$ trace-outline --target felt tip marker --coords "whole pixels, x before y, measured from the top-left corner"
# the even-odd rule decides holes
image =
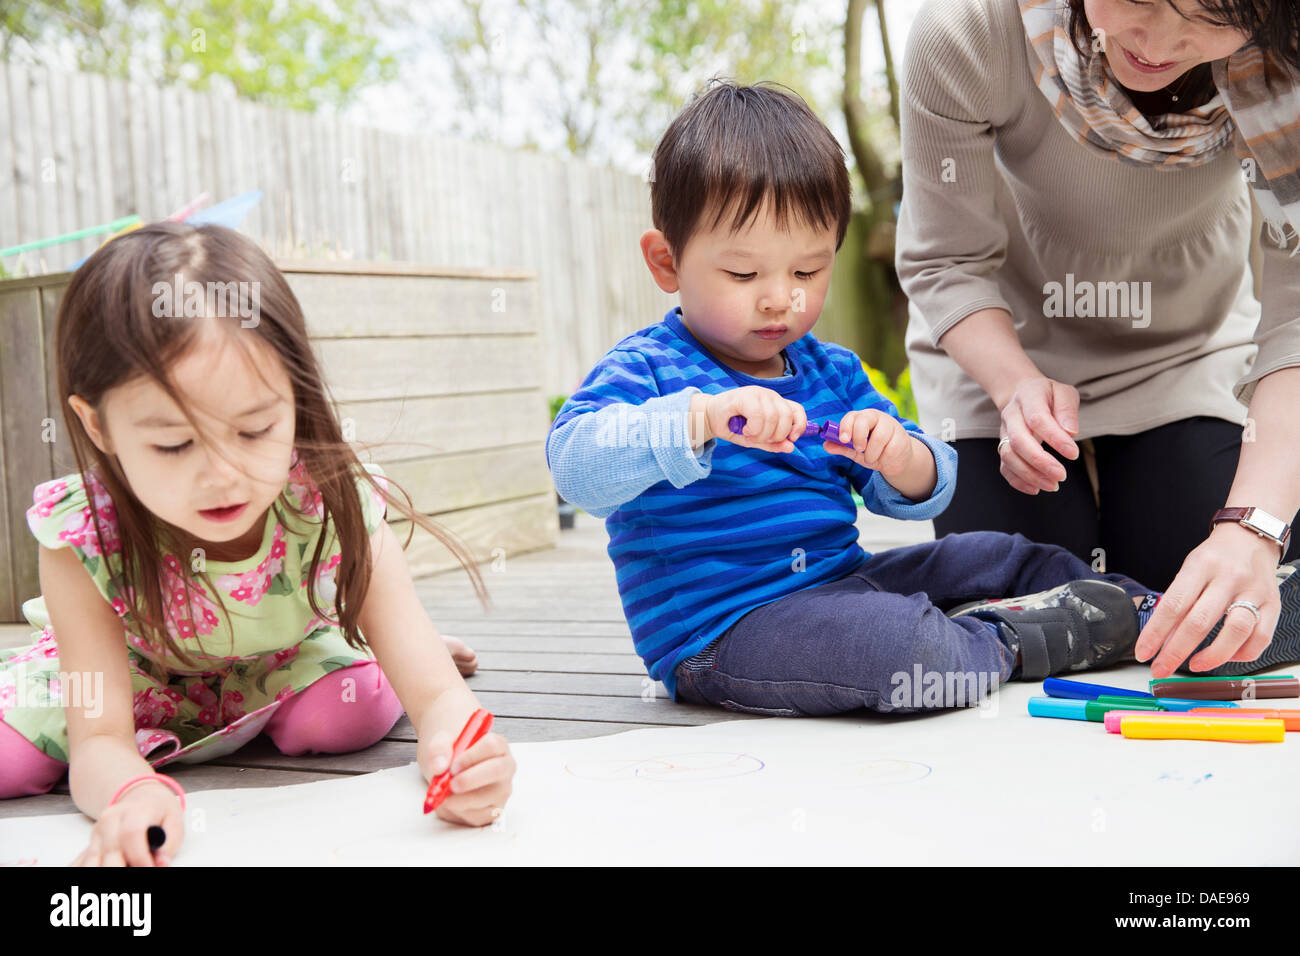
[[[1214,700],[1228,700],[1270,698],[1300,698],[1300,682],[1294,675],[1277,675],[1269,677],[1253,677],[1231,678],[1217,677],[1152,679],[1149,683],[1150,690],[1156,697],[1167,696],[1183,699]]]
[[[807,422],[803,434],[798,438],[815,438],[852,448],[852,443],[840,440],[838,426],[835,422],[827,422],[820,426],[813,422]],[[746,417],[737,415],[730,418],[728,424],[730,431],[734,434],[742,434],[747,421]]]
[[[1246,719],[1215,717],[1193,717],[1187,714],[1167,715],[1148,715],[1129,716],[1121,719],[1121,733],[1125,738],[1140,739],[1173,739],[1248,742],[1283,742],[1285,730],[1283,721],[1270,719]]]
[[[1208,707],[1229,709],[1237,706],[1231,701],[1211,702],[1195,700],[1183,700],[1175,698],[1157,697],[1139,699],[1143,705],[1154,703],[1161,709],[1172,711],[1186,711],[1198,707]],[[1095,699],[1101,703],[1123,704],[1136,702],[1134,698],[1103,695]]]
[[[1164,697],[1156,697],[1155,699],[1165,710],[1177,712],[1184,712],[1196,709],[1205,709],[1223,711],[1230,711],[1238,708],[1238,704],[1232,701],[1213,701]]]
[[[1144,691],[1121,688],[1051,677],[1043,681],[1043,692],[1052,697],[1070,699],[1095,699],[1103,695],[1112,696],[1151,699],[1153,695]]]
[[[1157,713],[1163,713],[1163,709],[1157,704],[1153,702],[1134,698],[1106,700],[1099,698],[1095,700],[1085,701],[1085,716],[1089,721],[1102,722],[1108,712],[1119,710],[1128,710],[1136,712]]]
[[[1238,717],[1252,718],[1257,717],[1282,720],[1286,731],[1291,732],[1300,731],[1300,710],[1286,709],[1248,708],[1238,708],[1227,712],[1214,709],[1199,709],[1188,712],[1201,716]]]
[[[1027,706],[1030,716],[1079,720],[1087,720],[1086,705],[1090,702],[1085,700],[1067,699],[1039,696],[1034,696],[1029,699]]]
[[[1103,721],[1105,729],[1108,733],[1117,734],[1121,733],[1121,723],[1124,718],[1138,716],[1152,716],[1152,712],[1148,710],[1117,710],[1108,711],[1104,716]],[[1246,714],[1239,712],[1228,714],[1215,710],[1200,714],[1190,712],[1162,713],[1158,716],[1184,719],[1209,717],[1216,718],[1231,718],[1244,717],[1266,719],[1267,715],[1263,713],[1257,714]]]
[[[150,825],[146,831],[146,836],[148,847],[152,857],[154,853],[166,843],[166,834],[164,828],[158,825]]]
[[[462,754],[480,740],[489,730],[493,721],[493,715],[485,709],[479,708],[472,713],[453,745],[453,750],[447,769],[432,779],[425,798],[423,811],[426,815],[436,809],[448,797],[452,776],[451,767]]]

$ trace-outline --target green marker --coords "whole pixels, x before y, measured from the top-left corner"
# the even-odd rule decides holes
[[[128,216],[119,218],[107,223],[85,228],[68,233],[0,249],[0,257],[6,257],[29,251],[105,233],[118,231],[142,221],[138,213]]]
[[[1160,712],[1165,709],[1159,705],[1140,698],[1122,698],[1101,696],[1095,700],[1086,701],[1085,714],[1087,721],[1102,722],[1107,712],[1115,710]]]

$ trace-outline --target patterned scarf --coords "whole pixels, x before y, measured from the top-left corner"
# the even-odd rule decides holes
[[[1102,53],[1096,51],[1083,61],[1069,36],[1069,6],[1066,0],[1018,0],[1028,43],[1039,65],[1034,80],[1065,128],[1081,143],[1119,161],[1138,165],[1195,166],[1208,162],[1232,144],[1266,222],[1269,237],[1284,249],[1287,245],[1286,227],[1300,232],[1300,85],[1252,43],[1225,59],[1213,61],[1211,67],[1217,94],[1206,104],[1184,113],[1170,113],[1150,120],[1137,109],[1111,73]]]

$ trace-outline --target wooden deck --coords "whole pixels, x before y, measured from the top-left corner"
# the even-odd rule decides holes
[[[575,529],[561,533],[559,547],[506,559],[499,571],[484,565],[484,575],[495,604],[492,614],[483,613],[463,572],[455,571],[416,580],[420,597],[441,632],[460,636],[479,653],[479,670],[466,680],[478,698],[496,717],[494,728],[514,743],[600,736],[652,726],[681,726],[744,718],[742,714],[671,702],[662,684],[650,681],[634,649],[616,589],[613,567],[605,551],[606,537],[602,521],[579,513]],[[171,764],[166,770],[190,791],[220,788],[283,786],[375,771],[412,763],[417,739],[405,715],[382,741],[363,751],[340,755],[283,756],[264,735],[230,756],[199,765]],[[928,539],[934,534],[931,522],[899,522],[861,511],[862,546],[872,551]],[[76,812],[65,779],[51,794],[0,801],[0,817]],[[0,647],[28,643],[30,628],[9,626],[0,633]]]

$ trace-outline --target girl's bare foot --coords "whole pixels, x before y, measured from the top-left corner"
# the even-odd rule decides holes
[[[458,638],[443,634],[442,639],[457,666],[459,673],[463,676],[470,676],[477,670],[477,657],[475,651]]]

